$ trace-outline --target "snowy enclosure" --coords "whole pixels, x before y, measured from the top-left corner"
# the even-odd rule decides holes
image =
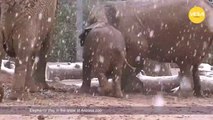
[[[54,81],[58,82],[62,84],[70,85],[74,85],[80,87],[82,83],[82,63],[80,62],[73,63],[67,62],[48,62],[46,68],[46,72],[45,77],[46,75],[46,81],[50,82]],[[155,77],[151,76],[146,76],[139,73],[137,76],[141,82],[142,82],[146,89],[147,90],[151,89],[158,90],[170,91],[179,86],[179,79],[178,74],[177,76],[179,70],[176,68],[171,68],[172,76],[159,76]],[[212,66],[206,63],[202,63],[199,67],[200,76],[201,80],[201,85],[203,90],[212,91],[213,91],[213,73]],[[6,72],[10,74],[14,74],[15,69],[15,65],[14,62],[6,60],[2,60],[1,66],[1,70]],[[99,83],[97,78],[93,78],[91,84],[93,86],[99,86]],[[109,82],[112,82],[112,79],[109,79]]]
[[[46,69],[46,80],[50,82],[52,81],[56,81],[63,84],[70,85],[81,86],[82,82],[82,63],[79,62],[75,63],[67,63],[63,62],[65,63],[48,63]],[[171,70],[173,74],[172,76],[156,76],[158,77],[148,76],[142,75],[141,73],[137,75],[137,76],[142,83],[143,81],[143,85],[146,86],[146,89],[150,89],[161,90],[169,91],[179,86],[179,78],[177,74],[178,72],[177,68],[171,68]],[[203,87],[201,88],[204,90],[211,90],[213,87],[213,74],[211,74],[213,71],[209,68],[212,68],[211,65],[204,63],[202,63],[199,68],[201,81]],[[97,78],[93,78],[92,81],[92,86],[98,86],[99,83]],[[109,81],[111,82],[112,80],[110,79]]]

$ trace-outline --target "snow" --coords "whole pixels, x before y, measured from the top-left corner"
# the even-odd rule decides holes
[[[15,17],[18,17],[19,14],[17,13],[16,12]]]
[[[52,18],[50,16],[47,21],[50,22],[52,21]]]
[[[161,66],[159,65],[155,65],[154,72],[159,72],[161,70]]]
[[[155,3],[153,8],[156,9],[157,7],[157,5]]]
[[[104,63],[104,57],[100,55],[99,57],[99,61],[102,63]]]
[[[41,13],[39,13],[39,20],[41,20],[43,16],[43,14]]]
[[[70,62],[67,63],[63,62],[65,63],[61,63],[57,62],[59,63],[49,63],[48,66],[49,68],[54,69],[62,69],[60,68],[65,69],[76,69],[76,66],[80,67],[77,69],[82,69],[82,65],[83,66],[82,62],[68,63]]]
[[[178,75],[166,76],[155,76],[157,77],[142,75],[144,74],[140,73],[136,75],[137,78],[143,82],[143,80],[148,80],[159,81],[168,79],[171,80],[176,80],[178,77]]]
[[[29,16],[28,15],[28,19],[31,19],[33,17]]]
[[[20,60],[19,59],[19,64],[22,65],[24,63]]]
[[[203,64],[200,64],[199,68],[198,68],[200,72],[200,76],[201,75],[208,77],[213,77],[213,75],[212,66],[206,63],[201,63]]]
[[[137,56],[135,60],[136,62],[140,62],[141,58],[140,56]]]
[[[154,37],[154,31],[152,29],[149,34],[150,39],[151,38]]]
[[[63,62],[64,63],[48,63],[47,66],[48,67],[52,69],[65,69],[69,70],[76,69],[81,69],[81,70],[83,69],[82,66],[83,65],[82,62],[71,63],[67,63]],[[165,80],[174,80],[178,79],[178,75],[176,74],[172,76],[155,76],[157,77],[150,76],[146,76],[141,73],[140,73],[135,77],[138,77],[141,81],[146,80],[160,81]],[[204,63],[202,63],[199,67],[199,69],[200,73],[203,73],[201,74],[199,74],[203,77],[201,78],[205,77],[209,79],[213,79],[210,77],[213,77],[213,71],[211,70],[212,66],[208,64]],[[154,70],[156,71],[156,72],[160,70],[160,66],[158,65],[156,65]],[[102,61],[102,59],[100,56],[100,61]],[[139,60],[139,56],[138,59],[136,60]],[[78,66],[77,68],[75,67]]]
[[[192,77],[189,77],[183,76],[181,81],[180,82],[180,87],[184,90],[188,90],[193,89],[193,87],[191,81]]]
[[[152,100],[152,102],[153,106],[160,107],[164,106],[165,105],[165,101],[162,94],[158,93]]]
[[[82,80],[76,79],[69,80],[68,78],[68,80],[58,81],[56,81],[62,84],[69,85],[74,85],[78,87],[81,87],[82,83]],[[98,78],[92,78],[91,81],[91,87],[99,87],[99,83]],[[112,79],[108,79],[108,80],[111,84],[112,80]]]
[[[206,63],[201,63],[199,67],[199,71],[211,71],[212,66]]]
[[[5,63],[9,61],[7,60],[2,60],[1,65],[1,70],[6,72],[10,74],[14,74],[15,72],[15,66],[16,65],[12,64],[11,65],[12,68],[10,69],[4,66]]]
[[[137,36],[137,37],[141,37],[142,36],[142,32],[139,32]]]

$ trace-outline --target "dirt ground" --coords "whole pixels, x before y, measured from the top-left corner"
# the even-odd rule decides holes
[[[68,90],[66,92],[52,91],[47,91],[39,93],[32,93],[26,94],[24,100],[11,101],[7,99],[8,94],[10,91],[12,80],[12,75],[0,72],[0,81],[4,84],[5,94],[4,98],[3,103],[0,103],[0,106],[47,106],[45,107],[54,106],[91,106],[93,107],[98,106],[109,107],[111,106],[126,107],[126,111],[131,110],[131,114],[103,114],[87,115],[83,114],[61,115],[29,115],[24,114],[18,115],[10,115],[12,114],[3,115],[2,116],[0,112],[0,120],[38,120],[36,119],[43,120],[72,120],[76,119],[83,120],[116,120],[123,119],[129,120],[133,119],[140,120],[174,120],[185,119],[198,120],[202,119],[209,120],[213,120],[213,114],[204,114],[210,110],[206,109],[201,113],[188,114],[178,113],[181,112],[176,110],[177,114],[138,114],[134,114],[135,110],[131,108],[134,107],[158,106],[175,106],[179,107],[188,106],[203,106],[205,109],[205,106],[213,106],[212,96],[210,96],[203,98],[189,97],[191,98],[179,98],[179,97],[162,93],[164,95],[144,95],[140,93],[134,94],[133,93],[129,94],[125,94],[125,98],[117,98],[101,96],[94,94],[80,94],[73,90],[76,87],[53,83],[50,84],[56,87],[61,88]],[[122,109],[113,109],[117,112]]]

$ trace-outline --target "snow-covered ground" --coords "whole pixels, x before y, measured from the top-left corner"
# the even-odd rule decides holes
[[[93,107],[100,106],[109,107],[116,106],[125,108],[123,109],[112,109],[112,111],[121,112],[129,112],[133,113],[138,111],[133,109],[135,107],[145,107],[143,108],[150,107],[155,108],[155,106],[160,107],[164,106],[167,107],[189,107],[190,110],[194,112],[194,114],[177,114],[181,112],[184,113],[186,109],[180,110],[169,110],[176,114],[152,114],[152,110],[149,114],[112,114],[114,115],[108,114],[94,114],[90,115],[78,114],[62,116],[60,115],[32,114],[10,115],[0,115],[0,119],[10,120],[11,119],[16,120],[20,120],[24,119],[29,120],[38,120],[39,116],[43,116],[45,120],[68,120],[72,119],[89,120],[113,120],[126,119],[130,120],[132,119],[159,120],[163,119],[164,120],[178,120],[182,119],[197,120],[203,119],[208,120],[213,120],[213,115],[204,113],[209,113],[209,109],[205,109],[206,106],[212,106],[213,102],[212,100],[212,96],[201,98],[193,97],[187,98],[183,98],[176,96],[169,95],[165,93],[159,93],[155,95],[145,95],[141,93],[124,93],[125,97],[121,99],[112,97],[101,96],[96,94],[83,94],[74,92],[70,90],[72,83],[67,86],[63,84],[59,87],[67,89],[67,92],[49,91],[45,91],[43,92],[26,94],[23,100],[11,101],[4,97],[4,99],[0,106],[7,106],[11,107],[16,106],[43,106],[48,108],[51,106],[55,106],[59,107],[66,106],[70,107],[75,106],[80,106]],[[1,83],[4,83],[5,95],[6,97],[11,89],[12,83],[12,77],[7,74],[3,72],[0,76]],[[64,80],[58,82],[67,82],[67,85],[71,81],[76,82],[76,85],[80,86],[81,82],[76,81],[81,81],[79,78],[75,80]],[[163,112],[168,112],[163,109],[159,109]],[[201,110],[196,108],[196,106],[201,107]],[[92,80],[98,82],[97,78]],[[57,85],[60,83],[56,83]]]

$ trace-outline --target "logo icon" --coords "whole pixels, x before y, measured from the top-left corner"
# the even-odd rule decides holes
[[[209,3],[213,4],[213,0],[208,0],[209,2]]]
[[[188,14],[189,20],[193,23],[197,24],[202,23],[205,19],[206,15],[204,9],[198,6],[194,6],[196,7],[191,8]]]

